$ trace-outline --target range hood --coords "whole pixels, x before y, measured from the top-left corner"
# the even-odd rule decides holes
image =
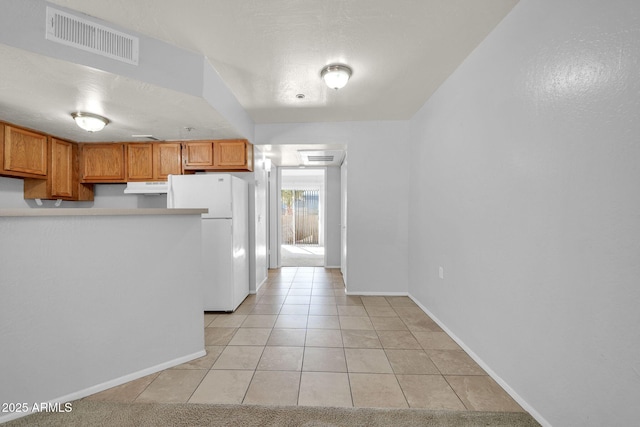
[[[167,193],[168,189],[168,182],[164,181],[165,182],[128,182],[126,187],[124,191],[125,194],[138,194],[155,195],[163,193]]]

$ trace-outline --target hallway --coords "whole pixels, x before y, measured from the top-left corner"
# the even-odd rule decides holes
[[[340,270],[308,267],[272,269],[267,282],[256,295],[250,295],[234,314],[205,313],[205,340],[207,356],[90,396],[85,399],[133,402],[171,402],[370,407],[420,408],[462,411],[524,411],[521,407],[508,395],[417,306],[408,297],[346,296]]]

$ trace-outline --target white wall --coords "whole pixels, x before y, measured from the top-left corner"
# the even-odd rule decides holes
[[[340,225],[341,229],[340,240],[340,270],[346,285],[348,288],[347,277],[347,247],[346,243],[348,239],[347,221],[348,203],[347,191],[348,175],[348,152],[347,152],[340,168],[341,189],[340,212]]]
[[[267,248],[268,224],[267,199],[268,191],[268,172],[264,170],[264,162],[262,152],[256,147],[254,151],[255,162],[253,175],[255,179],[254,192],[254,199],[253,220],[255,229],[254,234],[254,246],[255,278],[250,284],[251,292],[256,291],[263,283],[267,279],[268,271],[268,252]]]
[[[23,179],[19,178],[9,178],[0,176],[0,209],[6,209],[11,208],[15,209],[20,208],[25,208],[29,207],[25,200],[23,191],[24,189]]]
[[[278,168],[274,166],[268,176],[268,198],[269,202],[268,206],[269,212],[269,225],[268,244],[270,249],[269,252],[269,268],[276,269],[280,267],[280,263],[278,246],[279,244],[278,235],[280,215],[278,191],[279,183],[279,173]]]
[[[522,0],[425,105],[411,122],[410,253],[409,291],[515,392],[543,422],[558,426],[636,425],[640,416],[638,405],[640,398],[640,174],[640,31],[640,3],[634,0],[596,1]],[[444,266],[444,280],[438,278],[438,266]]]
[[[340,224],[341,220],[340,216],[341,196],[341,179],[339,167],[326,167],[326,208],[325,213],[326,229],[325,252],[325,266],[332,268],[340,268],[340,245],[341,241]]]
[[[125,184],[96,184],[94,187],[94,201],[88,202],[62,201],[60,208],[166,208],[166,194],[154,195],[145,196],[147,195],[124,194]],[[24,188],[23,179],[19,178],[0,177],[0,209],[35,208],[39,208],[34,200],[29,199],[25,201],[23,190]],[[43,200],[42,208],[53,208],[55,200]]]
[[[407,134],[407,122],[390,121],[386,122],[356,122],[256,125],[256,144],[308,144],[331,143],[347,145],[349,156],[349,176],[347,189],[349,197],[348,226],[348,292],[361,294],[390,293],[406,294],[408,287],[408,171],[407,164],[409,157]]]
[[[71,216],[18,218],[0,217],[0,338],[2,346],[0,361],[0,402],[25,402],[31,408],[34,403],[73,400],[201,356],[204,352],[202,294],[203,278],[200,261],[201,227],[199,215],[172,215],[168,216]],[[0,413],[0,423],[19,414]]]

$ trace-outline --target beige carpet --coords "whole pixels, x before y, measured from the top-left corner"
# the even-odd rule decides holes
[[[509,427],[540,426],[528,413],[480,412],[455,412],[406,409],[399,410],[389,409],[305,407],[276,407],[240,405],[163,404],[128,403],[115,403],[81,400],[73,402],[73,411],[66,413],[39,413],[5,423],[2,427],[35,426],[41,427],[56,426],[84,427],[91,426],[135,427],[142,426],[237,426],[248,427],[279,426],[328,427],[339,426],[386,427],[414,427],[434,426],[443,427],[500,426]]]

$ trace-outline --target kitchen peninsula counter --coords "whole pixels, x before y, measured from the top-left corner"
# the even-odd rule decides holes
[[[22,209],[0,209],[0,217],[35,217],[58,216],[127,216],[150,215],[192,215],[206,213],[208,209],[162,209],[158,208],[136,209],[80,208],[26,208]]]
[[[30,208],[32,209],[0,209],[0,340],[3,350],[0,360],[0,402],[26,402],[31,409],[34,403],[74,400],[188,361],[204,355],[203,273],[201,251],[201,214],[207,209],[138,209]],[[0,423],[24,414],[0,414]]]

